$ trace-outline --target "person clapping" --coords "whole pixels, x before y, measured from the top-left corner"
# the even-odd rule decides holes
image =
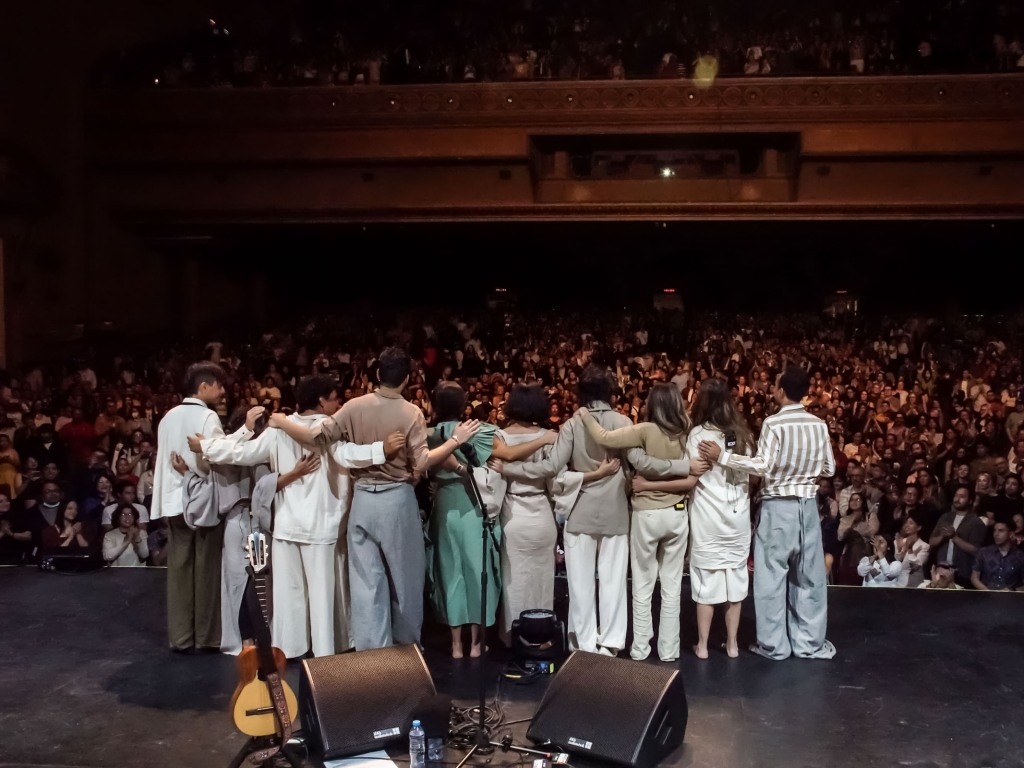
[[[858,573],[863,579],[863,586],[870,587],[896,587],[904,565],[898,560],[890,561],[887,557],[889,546],[884,536],[874,535],[870,540],[872,551],[860,559],[857,569]]]
[[[110,517],[117,527],[109,531],[104,535],[102,548],[104,561],[112,566],[144,566],[149,555],[147,535],[140,528],[138,511],[132,503],[120,502]]]

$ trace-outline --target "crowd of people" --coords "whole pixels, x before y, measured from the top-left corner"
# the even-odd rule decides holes
[[[470,473],[495,494],[486,496],[497,521],[489,545],[488,625],[496,624],[503,640],[522,609],[551,608],[562,557],[570,594],[569,629],[572,647],[614,654],[627,650],[627,583],[632,583],[632,658],[656,652],[664,661],[679,657],[680,592],[687,573],[698,619],[697,655],[706,658],[714,605],[724,605],[729,655],[737,653],[735,632],[750,573],[768,569],[751,545],[758,517],[789,492],[764,461],[767,421],[797,406],[826,426],[831,450],[813,494],[823,584],[1017,591],[1024,575],[1024,424],[1023,317],[879,318],[804,316],[684,316],[679,312],[572,312],[482,311],[478,317],[427,309],[366,317],[321,316],[250,339],[178,347],[136,358],[119,355],[51,369],[42,364],[6,374],[0,394],[0,557],[8,564],[33,564],[48,553],[91,552],[111,566],[167,565],[170,647],[238,652],[237,618],[244,584],[242,541],[249,530],[271,535],[275,578],[274,642],[292,657],[418,641],[425,608],[452,630],[451,655],[480,655],[483,636],[480,625],[481,520],[471,494]],[[189,507],[212,476],[220,483],[223,508],[207,520]],[[785,382],[791,369],[807,377],[801,393]],[[657,584],[662,612],[657,628],[650,613]],[[224,486],[242,488],[224,501]]]
[[[396,0],[359,8],[308,3],[293,4],[287,17],[262,17],[255,8],[236,22],[210,19],[194,34],[117,53],[101,64],[99,82],[109,85],[180,87],[246,87],[433,82],[663,78],[737,76],[831,75],[992,72],[1024,71],[1023,22],[1020,7],[998,0],[971,3],[910,0],[895,4],[870,0],[839,0],[798,3],[766,2],[753,7],[739,0],[702,0],[625,4],[571,0],[533,0],[501,5],[453,1],[425,6]]]

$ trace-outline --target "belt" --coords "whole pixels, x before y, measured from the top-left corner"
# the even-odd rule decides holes
[[[409,483],[401,481],[382,483],[377,484],[356,482],[354,490],[372,493],[381,493],[386,492],[395,488],[406,487]]]

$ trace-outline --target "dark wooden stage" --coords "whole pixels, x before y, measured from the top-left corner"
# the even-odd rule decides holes
[[[771,662],[745,652],[735,660],[718,651],[706,662],[687,654],[679,661],[687,692],[689,719],[684,745],[662,764],[700,768],[925,766],[939,768],[1019,766],[1024,762],[1024,595],[830,587],[830,638],[839,649],[836,660]],[[24,567],[0,569],[0,766],[119,768],[226,768],[246,739],[235,730],[227,708],[237,677],[233,658],[218,655],[180,656],[166,650],[164,627],[164,571],[157,569],[113,569],[82,575],[46,573]],[[468,707],[478,701],[478,661],[449,659],[444,627],[429,626],[424,631],[425,657],[438,689]],[[487,659],[488,699],[497,694],[509,725],[494,734],[510,732],[516,744],[529,745],[524,734],[549,679],[521,686],[499,678],[506,660],[498,650]],[[684,594],[682,632],[687,649],[695,634],[692,606]],[[741,630],[742,646],[753,640],[753,608],[747,605]],[[498,751],[490,757],[490,766],[519,764],[516,753]],[[291,664],[289,683],[298,691],[298,664]],[[452,766],[464,756],[449,749]],[[473,757],[468,765],[484,766],[484,758]],[[572,765],[582,768],[588,763],[573,756]]]

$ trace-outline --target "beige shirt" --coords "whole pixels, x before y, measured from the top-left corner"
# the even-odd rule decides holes
[[[384,439],[393,432],[399,431],[406,435],[406,446],[383,464],[349,470],[355,483],[380,484],[399,482],[415,482],[425,475],[428,461],[427,432],[424,416],[419,408],[405,400],[400,394],[380,389],[346,402],[335,415],[321,422],[320,431],[314,438],[324,447],[339,440],[367,446]]]
[[[641,448],[652,457],[664,459],[682,459],[684,456],[685,434],[681,439],[669,437],[654,422],[644,422],[608,431],[595,419],[590,419],[580,416],[594,440],[603,446],[610,448]],[[633,509],[640,510],[667,509],[682,501],[685,494],[651,490],[633,493],[632,500]]]

